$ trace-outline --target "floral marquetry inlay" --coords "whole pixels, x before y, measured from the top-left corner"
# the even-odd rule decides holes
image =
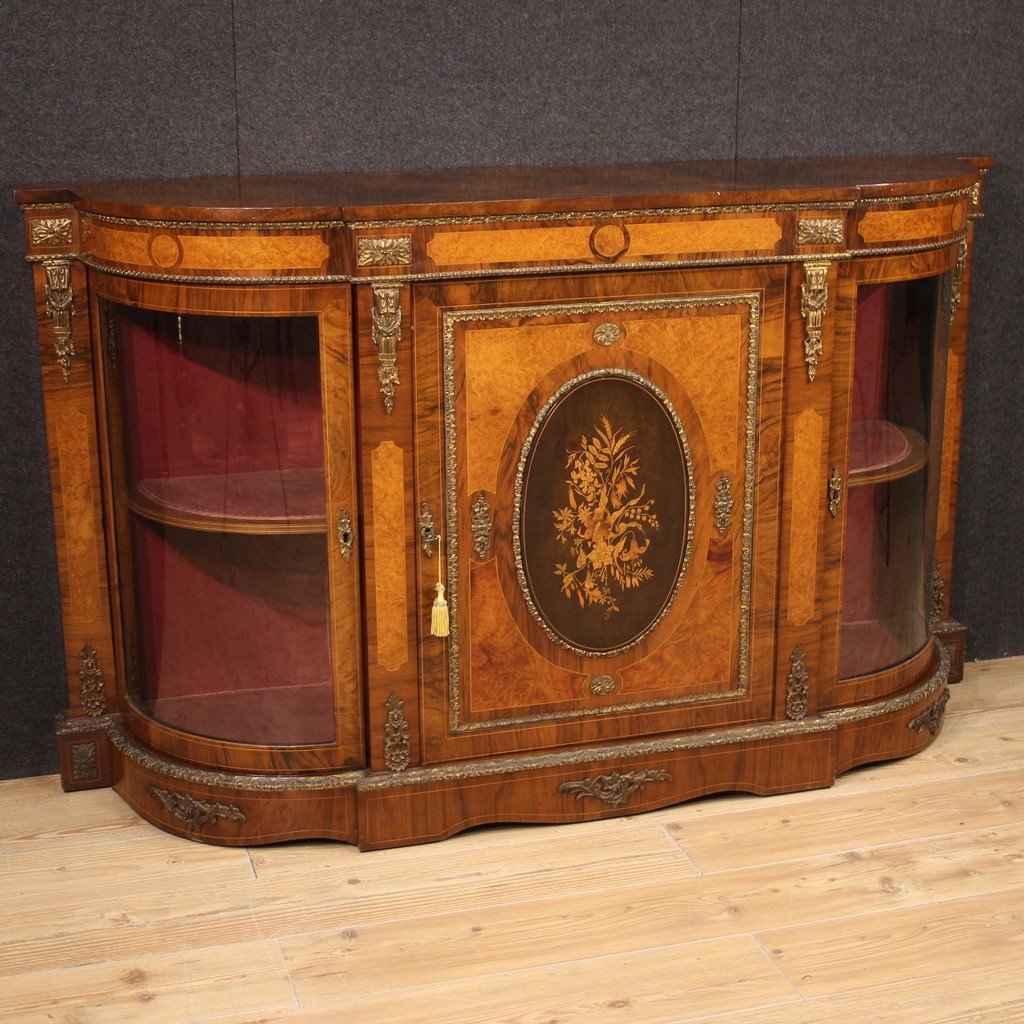
[[[646,487],[639,479],[640,465],[631,442],[635,434],[614,429],[606,417],[602,417],[591,438],[581,437],[578,446],[568,454],[567,467],[568,504],[553,512],[558,539],[569,548],[571,558],[555,567],[561,579],[562,594],[583,606],[600,605],[606,617],[619,612],[618,596],[624,591],[641,587],[654,576],[643,557],[650,545],[649,534],[660,527],[653,499],[646,498]]]

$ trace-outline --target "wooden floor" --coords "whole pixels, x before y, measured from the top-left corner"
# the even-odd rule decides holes
[[[212,848],[175,839],[142,822],[110,791],[63,795],[53,776],[0,784],[0,1021],[93,1024],[219,1021],[276,1024],[494,1024],[580,1024],[714,1021],[718,1024],[930,1024],[1006,1024],[1024,1020],[1024,658],[970,665],[966,682],[954,688],[943,731],[932,746],[914,759],[852,772],[830,790],[768,798],[727,795],[648,815],[584,825],[485,829],[430,846],[365,855],[341,845],[314,842],[246,851]]]

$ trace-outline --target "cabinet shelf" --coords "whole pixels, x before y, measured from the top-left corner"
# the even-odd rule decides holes
[[[326,529],[324,473],[322,469],[291,469],[218,475],[171,477],[138,481],[127,494],[127,504],[132,511],[150,520],[182,528],[201,531],[252,534],[307,534],[324,533]]]
[[[918,431],[882,420],[855,421],[851,426],[848,486],[852,488],[891,481],[913,474],[928,463],[928,444]]]

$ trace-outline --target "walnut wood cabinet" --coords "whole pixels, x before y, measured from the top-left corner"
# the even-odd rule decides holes
[[[147,820],[185,837],[234,846],[322,836],[377,848],[434,840],[481,823],[583,820],[646,810],[733,788],[763,794],[826,786],[851,766],[912,754],[932,741],[963,662],[965,631],[948,614],[972,244],[988,157],[942,157],[455,171],[444,173],[96,183],[19,189],[37,303],[68,678],[68,709],[56,731],[66,789],[112,786]]]

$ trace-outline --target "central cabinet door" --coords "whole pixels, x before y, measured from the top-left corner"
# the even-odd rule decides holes
[[[422,653],[424,755],[427,761],[610,740],[658,732],[767,719],[772,716],[773,630],[778,528],[778,464],[785,274],[774,267],[704,272],[635,274],[416,286],[414,302],[418,497],[424,522],[431,518],[442,543],[419,546],[422,633],[426,634],[437,579],[446,587],[451,626],[448,639],[425,636]]]

